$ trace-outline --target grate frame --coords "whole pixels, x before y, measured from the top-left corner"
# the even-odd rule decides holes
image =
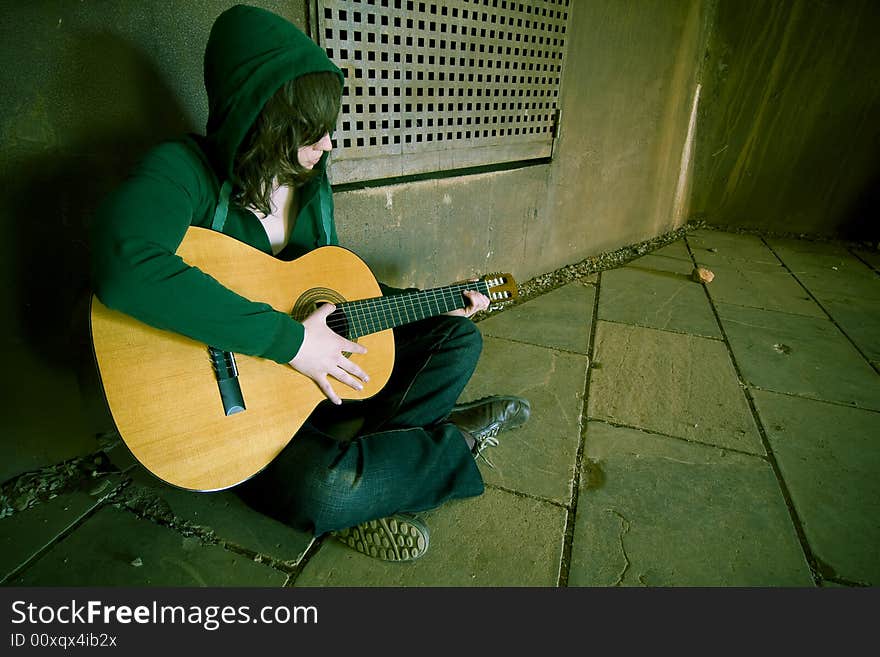
[[[346,80],[329,171],[332,184],[344,184],[552,157],[559,124],[559,98],[571,0],[312,0],[310,35],[342,70]]]

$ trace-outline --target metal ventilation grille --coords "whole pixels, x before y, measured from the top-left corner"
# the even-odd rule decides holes
[[[347,77],[330,170],[333,184],[407,175],[547,157],[551,155],[557,119],[558,100],[570,0],[444,0],[425,2],[401,0],[316,0],[314,37]]]

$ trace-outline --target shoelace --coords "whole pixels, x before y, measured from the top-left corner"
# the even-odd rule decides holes
[[[473,436],[475,443],[473,450],[474,457],[481,459],[491,468],[495,468],[495,464],[483,454],[484,450],[490,447],[495,447],[499,445],[499,441],[496,437],[500,431],[501,425],[497,423],[481,436]]]

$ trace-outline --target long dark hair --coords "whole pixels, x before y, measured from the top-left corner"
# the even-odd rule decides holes
[[[270,200],[274,182],[295,187],[302,185],[317,173],[317,169],[307,170],[298,163],[297,154],[298,148],[318,142],[325,133],[333,133],[340,106],[342,89],[338,76],[330,71],[303,75],[287,82],[269,99],[245,138],[236,156],[233,171],[234,190],[232,200],[242,206],[253,206],[268,216],[272,211]]]

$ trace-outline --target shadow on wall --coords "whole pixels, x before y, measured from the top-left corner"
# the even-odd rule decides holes
[[[17,302],[18,330],[27,349],[52,369],[69,369],[93,384],[95,375],[88,331],[88,306],[90,297],[88,228],[93,213],[104,196],[123,179],[135,162],[152,146],[165,139],[192,130],[179,103],[148,56],[112,33],[83,33],[75,37],[71,52],[64,52],[43,96],[55,102],[47,111],[48,129],[59,137],[40,154],[9,162],[10,179],[4,185],[9,195],[11,231],[16,246],[9,251],[17,260],[14,296]]]

